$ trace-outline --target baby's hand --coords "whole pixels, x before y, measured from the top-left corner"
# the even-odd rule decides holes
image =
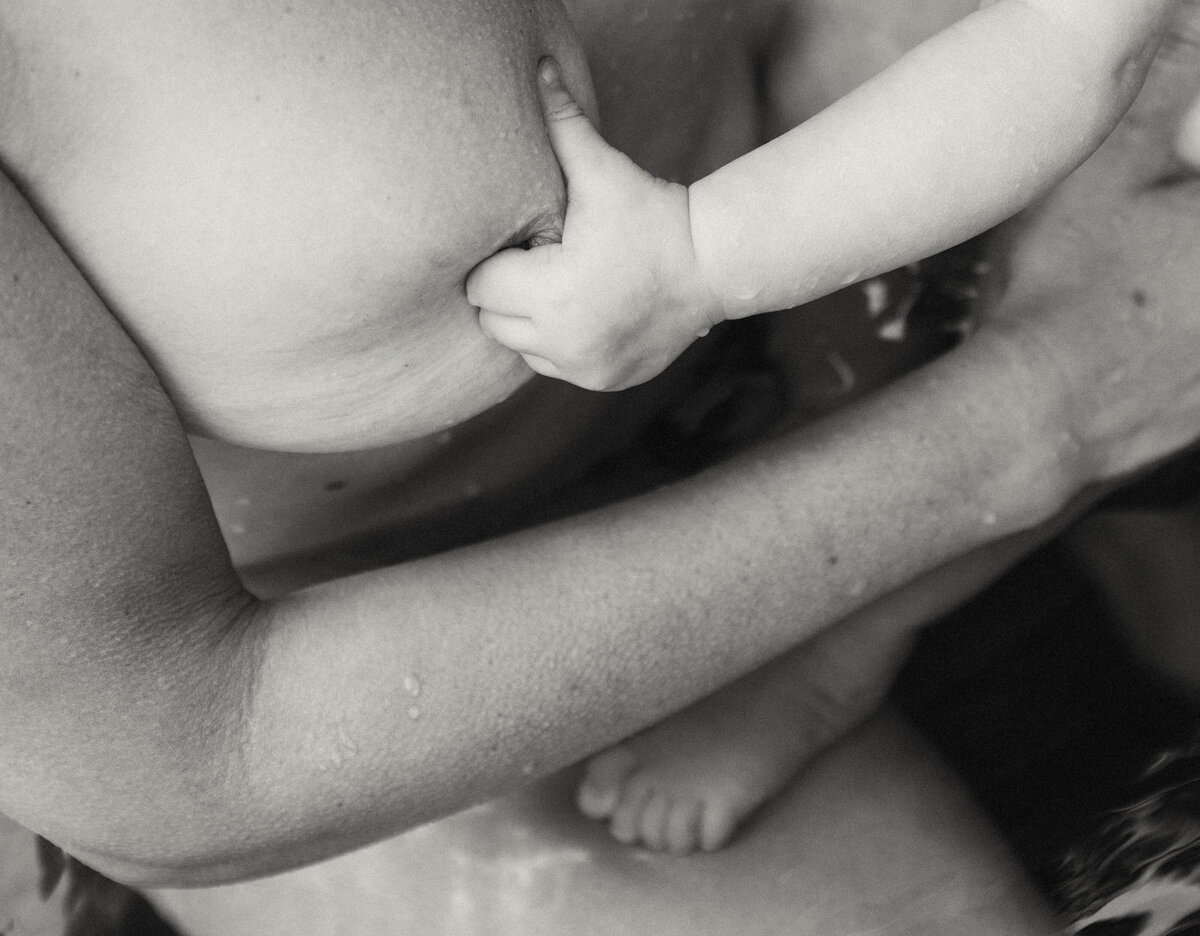
[[[475,268],[467,279],[467,299],[480,309],[479,321],[484,333],[522,355],[532,370],[595,390],[617,390],[643,382],[660,372],[700,335],[725,317],[719,300],[707,289],[696,263],[691,240],[687,188],[654,178],[603,141],[561,80],[558,64],[547,58],[540,64],[538,85],[550,140],[567,182],[568,205],[561,244],[501,251]]]

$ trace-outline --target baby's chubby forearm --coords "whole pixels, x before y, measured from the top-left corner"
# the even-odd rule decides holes
[[[1173,0],[998,0],[921,45],[871,81],[795,129],[693,184],[689,191],[691,233],[699,269],[730,318],[796,306],[846,284],[929,255],[988,229],[1040,196],[1090,154],[1115,125],[1139,89]]]
[[[602,140],[551,63],[542,62],[538,86],[552,143],[567,179],[568,209],[560,244],[500,252],[473,271],[466,288],[486,334],[522,355],[533,370],[593,389],[620,389],[653,377],[710,326],[723,320],[798,306],[850,283],[938,252],[992,227],[1038,198],[1091,154],[1118,121],[1140,87],[1172,0],[997,0],[917,48],[876,77],[807,122],[686,188],[652,178]]]

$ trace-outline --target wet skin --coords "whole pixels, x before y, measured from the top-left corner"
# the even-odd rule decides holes
[[[326,498],[331,494],[341,491],[351,492],[356,490],[354,475],[341,475],[334,477],[327,474],[322,476],[320,471],[313,470],[307,477],[313,480],[317,480],[321,481],[319,489],[315,486],[310,489],[313,496],[322,498]],[[345,466],[350,470],[361,470],[362,466],[367,466],[375,471],[374,478],[376,478],[376,490],[387,493],[395,490],[394,488],[390,488],[379,480],[386,474],[386,460],[382,461],[378,461],[378,456],[371,455],[358,460],[348,458],[344,463],[339,464],[339,468]],[[272,527],[271,523],[280,523],[283,521],[274,519],[269,516],[261,529],[267,531],[264,535],[263,544],[257,553],[251,553],[251,555],[260,556],[264,556],[269,558],[278,553],[280,545],[287,543],[286,537],[280,534],[278,527]],[[238,497],[249,497],[255,493],[259,489],[253,488],[237,488],[237,475],[234,473],[230,475],[234,480],[229,490]],[[301,513],[307,508],[303,506],[314,498],[310,497],[306,499],[303,495],[304,491],[303,484],[297,484],[297,490],[301,495],[297,500],[293,506],[298,508]],[[872,737],[868,737],[868,751],[874,751],[877,755],[880,750],[877,736]],[[272,476],[268,482],[261,474],[259,478],[262,487],[266,487],[270,484],[276,484],[280,479],[279,475]],[[690,22],[686,17],[682,19],[674,19],[675,10],[671,9],[664,12],[669,12],[671,16],[669,21],[680,23],[686,25]],[[326,490],[329,484],[340,481],[344,482],[347,486],[332,491]],[[480,406],[484,401],[478,398],[466,408],[470,409],[473,406]],[[519,475],[523,469],[520,465],[511,469],[514,473]],[[605,35],[604,30],[598,27],[594,27],[595,34],[601,35]],[[604,71],[602,64],[596,67],[597,75],[603,75]],[[625,149],[634,150],[636,149],[627,142],[622,143]],[[632,15],[621,21],[624,22],[632,22],[636,18]],[[589,33],[586,18],[584,20],[585,25],[584,32],[585,38]],[[36,179],[26,178],[27,187],[32,183],[36,183]],[[593,59],[601,59],[604,57],[599,53],[593,53]],[[741,139],[736,131],[729,134],[730,136]],[[385,458],[399,458],[393,453],[389,453]],[[706,7],[702,9],[707,12],[711,12],[715,8],[711,7]],[[716,134],[719,137],[724,138],[724,130]],[[656,51],[660,51],[663,46],[655,44]],[[667,174],[663,168],[659,167],[656,171]],[[603,82],[599,77],[597,81],[603,88]],[[802,860],[803,865],[811,868],[811,864],[806,863]],[[302,480],[306,477],[301,473],[297,474]],[[250,528],[248,527],[246,536],[251,536]],[[619,73],[620,69],[614,67],[613,72]],[[703,50],[703,42],[696,46]],[[229,462],[236,468],[237,468],[237,462]],[[603,98],[604,93],[602,89],[599,94]],[[303,464],[312,465],[317,463],[308,462]],[[452,498],[455,496],[454,492],[449,492]],[[235,502],[232,507],[237,507],[239,503]],[[682,45],[690,49],[691,47],[684,43]],[[370,476],[370,470],[363,473]],[[278,518],[282,515],[277,513],[274,517]],[[236,535],[236,531],[231,529],[230,532]],[[35,184],[30,187],[37,189]],[[703,62],[703,53],[701,56],[701,62]],[[271,536],[276,537],[272,542]],[[254,503],[252,497],[250,503]],[[631,11],[621,11],[627,13]],[[403,461],[403,457],[399,460]],[[384,465],[381,469],[380,465]],[[978,929],[974,931],[982,931]],[[427,446],[431,443],[426,443]]]
[[[502,243],[551,224],[564,194],[548,148],[527,132],[462,144],[448,132],[416,154],[406,127],[429,118],[409,111],[401,90],[413,71],[446,73],[437,59],[403,63],[382,48],[362,74],[350,67],[356,47],[381,45],[369,4],[320,42],[321,13],[262,8],[273,23],[272,43],[261,41],[254,19],[235,29],[218,6],[205,25],[178,2],[153,21],[117,7],[68,31],[34,5],[13,5],[0,21],[14,54],[7,84],[14,90],[0,149],[5,164],[148,353],[192,425],[245,448],[199,439],[196,449],[236,564],[259,568],[264,589],[297,582],[293,572],[270,578],[276,559],[407,525],[470,502],[521,501],[626,444],[645,421],[676,397],[688,364],[654,387],[618,398],[596,397],[542,380],[472,424],[463,421],[509,396],[530,378],[523,364],[479,335],[460,288],[467,269]],[[769,127],[795,122],[859,79],[835,61],[796,80],[793,62],[810,44],[787,3],[575,4],[569,5],[592,74],[606,134],[648,169],[671,179],[694,179],[751,148]],[[880,66],[960,11],[952,2],[944,9],[872,24],[870,53],[844,57],[862,71]],[[525,59],[476,63],[504,75],[513,126],[538,119],[528,65],[542,50],[529,45]],[[439,191],[479,191],[472,224],[444,236],[434,212],[463,213],[462,205],[414,205],[413,188],[432,175]],[[582,66],[558,23],[549,44],[578,75]],[[321,457],[263,454],[261,448],[334,450],[375,449]],[[754,68],[777,74],[766,102],[755,99]],[[434,238],[445,268],[431,277],[423,255]],[[484,169],[458,156],[472,148],[487,160]],[[332,156],[323,142],[332,136],[344,141]],[[299,66],[288,45],[305,50]],[[223,188],[228,177],[253,181]],[[401,177],[386,166],[410,166]]]

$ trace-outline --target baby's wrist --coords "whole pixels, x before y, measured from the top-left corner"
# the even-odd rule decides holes
[[[674,206],[677,210],[670,225],[674,233],[663,238],[662,247],[668,254],[664,259],[664,265],[672,271],[664,286],[664,299],[667,307],[672,309],[690,333],[700,336],[730,317],[720,294],[713,286],[697,252],[693,236],[689,189],[679,186],[683,198]]]
[[[737,234],[731,235],[731,226],[736,224],[736,216],[723,209],[723,196],[708,177],[688,188],[689,234],[695,268],[695,288],[704,295],[714,317],[713,325],[721,321],[744,318],[770,310],[763,306],[764,292],[761,287],[747,280],[747,272],[737,261],[742,258],[736,248]]]
[[[703,219],[696,213],[692,196],[694,187],[687,189],[686,233],[689,258],[686,288],[683,299],[689,307],[697,311],[697,320],[703,328],[702,334],[713,326],[730,319],[743,316],[736,314],[736,307],[730,303],[730,297],[722,286],[717,267],[712,261],[713,253],[709,245],[711,238],[707,238]]]

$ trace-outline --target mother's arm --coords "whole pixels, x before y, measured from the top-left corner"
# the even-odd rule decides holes
[[[487,797],[629,734],[753,667],[861,604],[961,552],[1047,519],[1078,489],[1113,468],[1128,420],[1108,425],[1108,435],[1080,437],[1075,401],[1089,376],[1029,350],[1022,326],[992,329],[871,402],[678,486],[579,518],[262,603],[248,594],[234,575],[179,424],[150,368],[7,181],[0,188],[0,507],[7,522],[0,553],[4,649],[0,670],[0,807],[116,878],[146,884],[199,884],[270,871],[376,839]]]

